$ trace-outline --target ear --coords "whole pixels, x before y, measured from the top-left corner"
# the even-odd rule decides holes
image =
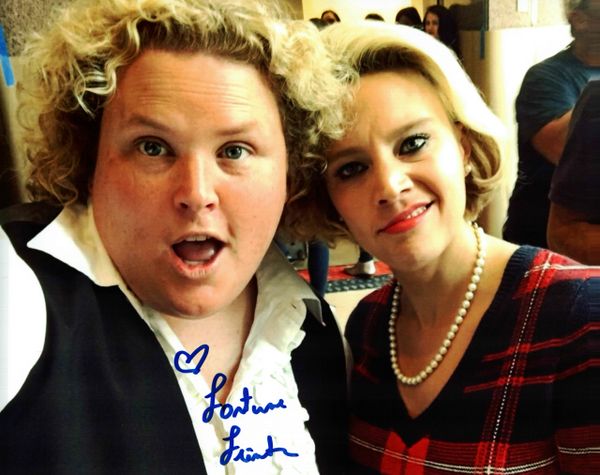
[[[587,21],[588,19],[585,12],[578,10],[574,10],[569,13],[567,20],[569,24],[570,24],[573,32],[579,31],[583,29],[587,26]]]
[[[471,155],[472,148],[470,139],[469,132],[462,123],[457,122],[455,125],[457,133],[457,137],[463,156],[463,162],[466,167],[469,164]]]

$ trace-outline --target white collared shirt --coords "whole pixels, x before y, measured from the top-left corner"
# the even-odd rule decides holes
[[[47,253],[84,274],[99,286],[119,286],[139,315],[153,331],[174,370],[191,417],[208,475],[235,474],[317,474],[314,444],[305,426],[309,414],[298,401],[298,390],[291,367],[290,352],[298,346],[305,336],[301,326],[306,316],[306,305],[321,320],[320,303],[308,286],[293,270],[274,246],[269,250],[256,274],[258,293],[254,319],[227,402],[234,407],[244,407],[241,399],[246,393],[251,396],[250,403],[263,408],[274,407],[263,414],[255,414],[251,410],[234,418],[221,418],[217,409],[210,422],[203,422],[203,415],[209,404],[207,396],[211,391],[211,385],[198,375],[177,371],[174,367],[174,355],[185,348],[161,314],[143,305],[127,287],[108,256],[95,227],[91,206],[73,206],[64,209],[47,227],[28,243],[28,247]],[[30,268],[17,255],[4,232],[0,227],[0,411],[17,394],[42,351],[45,337],[46,313],[44,300],[40,285]],[[222,466],[220,459],[228,445],[223,439],[238,431],[234,426],[240,428],[234,443],[244,450],[246,458],[254,453],[264,454],[268,446],[268,437],[272,436],[272,447],[285,449],[289,455],[277,449],[271,456],[249,462],[233,461]],[[240,453],[235,449],[233,457]]]

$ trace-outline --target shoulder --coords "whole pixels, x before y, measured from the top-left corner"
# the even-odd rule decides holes
[[[576,326],[592,320],[600,321],[600,267],[583,265],[567,257],[545,249],[530,247],[527,251],[531,257],[529,265],[520,282],[515,296],[527,299],[531,302],[532,308],[551,314],[556,318],[567,322],[567,326]]]
[[[524,77],[519,95],[517,99],[517,103],[525,101],[530,98],[534,99],[539,96],[540,100],[545,94],[552,93],[562,93],[567,95],[566,99],[571,103],[574,103],[586,81],[585,67],[578,62],[568,48],[532,66],[526,73]],[[544,97],[549,103],[560,98]]]
[[[42,202],[35,202],[31,203],[23,203],[10,206],[0,210],[0,227],[13,222],[26,222],[35,223],[43,225],[47,224],[59,214],[62,208]]]

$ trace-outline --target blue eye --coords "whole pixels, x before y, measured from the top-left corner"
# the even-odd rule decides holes
[[[357,162],[350,162],[345,164],[344,164],[338,168],[335,172],[335,176],[343,180],[352,178],[358,175],[368,168],[364,164]]]
[[[168,148],[162,143],[156,140],[146,139],[140,140],[137,144],[137,150],[141,153],[148,156],[154,157],[167,155],[169,152]]]
[[[219,153],[219,157],[234,160],[238,160],[246,157],[250,152],[246,147],[236,144],[228,145],[222,148],[222,149]]]
[[[421,149],[422,147],[426,145],[430,137],[426,134],[417,134],[409,137],[404,140],[400,146],[399,154],[410,154],[415,153]]]

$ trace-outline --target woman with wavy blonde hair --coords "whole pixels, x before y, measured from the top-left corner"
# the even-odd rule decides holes
[[[5,473],[169,473],[220,474],[339,473],[346,453],[345,358],[341,336],[327,304],[316,296],[271,244],[289,191],[310,170],[300,164],[303,156],[312,154],[320,134],[335,136],[341,128],[333,105],[339,102],[339,90],[331,75],[320,74],[328,59],[312,25],[284,19],[274,4],[244,0],[88,0],[68,5],[50,29],[31,41],[24,58],[28,68],[21,83],[21,117],[31,169],[28,187],[34,203],[7,210],[0,217],[0,294],[7,297],[0,308],[3,362],[0,372],[0,472]]]
[[[489,236],[474,222],[502,175],[501,128],[452,53],[434,38],[411,28],[367,23],[334,25],[321,34],[338,65],[336,71],[348,95],[342,104],[348,120],[343,139],[321,141],[322,165],[290,208],[288,223],[308,235],[316,234],[331,240],[347,233],[362,247],[389,265],[394,275],[391,282],[362,300],[350,316],[346,329],[354,360],[350,390],[350,454],[353,473],[413,474],[470,473],[598,473],[600,467],[600,414],[596,400],[600,355],[600,269],[585,267],[545,249],[515,245]]]

